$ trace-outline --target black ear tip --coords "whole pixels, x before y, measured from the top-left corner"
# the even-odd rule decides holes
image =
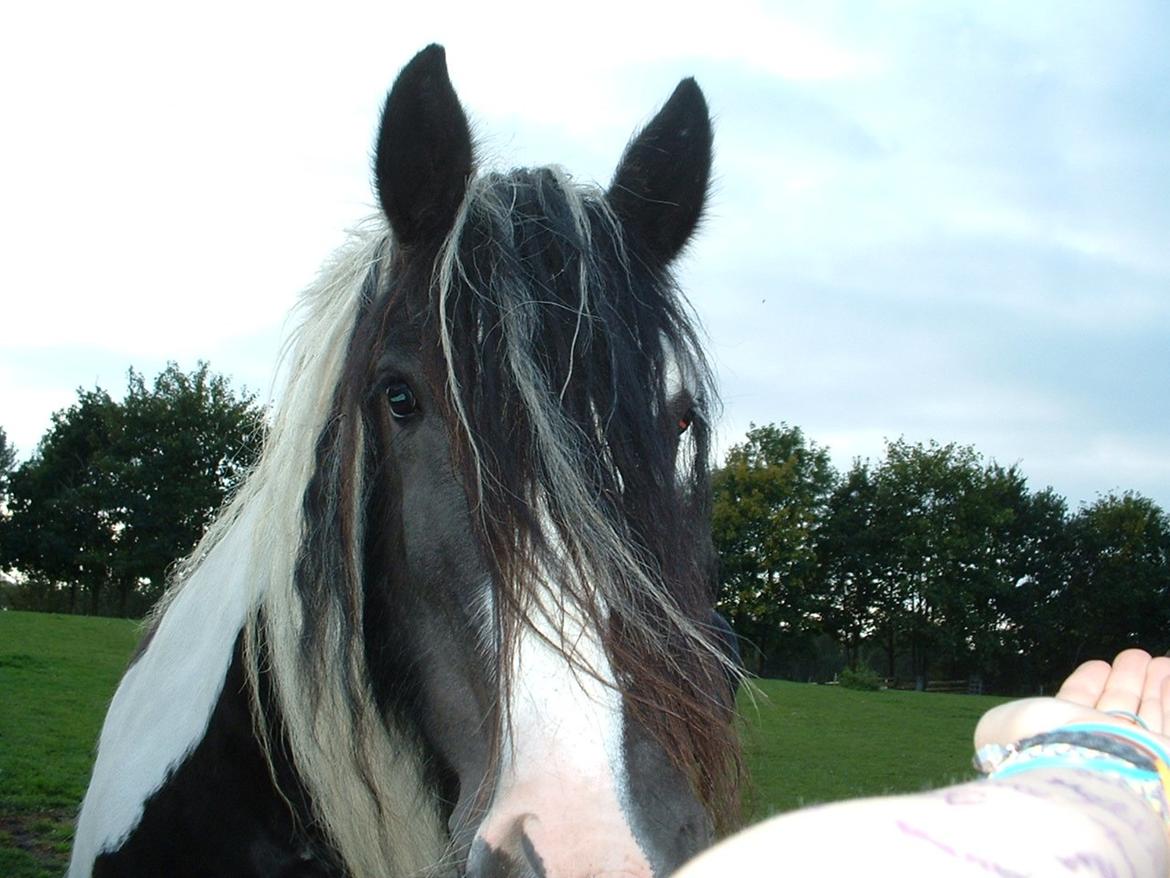
[[[703,111],[707,110],[707,103],[701,88],[693,77],[687,77],[680,81],[667,103],[670,104],[676,101]]]
[[[697,125],[706,132],[706,136],[710,138],[710,121],[708,107],[704,94],[694,78],[689,77],[680,81],[671,96],[663,106],[662,118],[673,124]],[[685,129],[678,133],[684,136],[689,132]]]
[[[632,237],[638,239],[654,261],[663,266],[669,263],[686,244],[699,222],[706,197],[712,157],[712,129],[705,96],[693,78],[682,80],[656,115],[628,146],[616,172],[608,193],[611,205]]]
[[[449,82],[449,78],[444,47],[438,44],[431,44],[417,53],[401,70],[396,80],[396,85],[401,83],[409,90],[415,83],[436,82]]]
[[[454,217],[471,171],[472,151],[467,120],[448,75],[444,47],[433,43],[416,54],[402,69],[390,90],[383,111],[374,161],[376,187],[383,209],[400,243],[412,243],[441,232]]]
[[[446,71],[445,49],[441,44],[433,43],[418,52],[404,68],[403,72],[414,69],[425,69]]]

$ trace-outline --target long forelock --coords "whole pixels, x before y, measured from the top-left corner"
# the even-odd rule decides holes
[[[713,706],[724,659],[702,618],[712,599],[711,556],[705,536],[708,407],[715,405],[712,384],[687,303],[668,271],[650,267],[623,234],[600,189],[579,185],[557,168],[474,177],[455,224],[436,261],[434,292],[443,369],[455,441],[484,545],[497,573],[497,624],[505,689],[518,627],[533,622],[533,589],[553,538],[565,553],[556,578],[565,595],[602,629],[617,670],[628,702],[678,763],[697,773],[696,785],[716,816],[733,808],[734,782],[722,755],[735,748],[726,738],[727,715]],[[679,452],[686,465],[676,471],[667,372],[686,376],[697,417]],[[571,645],[553,643],[572,661]]]

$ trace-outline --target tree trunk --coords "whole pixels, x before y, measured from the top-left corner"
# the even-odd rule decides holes
[[[133,587],[134,579],[130,576],[123,576],[119,583],[119,600],[118,615],[123,618],[127,617],[128,597]]]

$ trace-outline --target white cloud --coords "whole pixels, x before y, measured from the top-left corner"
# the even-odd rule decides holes
[[[198,357],[265,393],[276,334],[297,292],[371,203],[367,158],[380,102],[397,67],[431,40],[446,43],[452,75],[488,149],[505,163],[562,162],[581,178],[606,180],[629,134],[686,74],[697,74],[717,116],[717,188],[707,225],[685,268],[725,383],[729,445],[751,420],[795,422],[842,459],[880,454],[882,436],[967,441],[1072,493],[1096,474],[1102,487],[1132,484],[1170,505],[1170,440],[1162,440],[1166,359],[1156,344],[1170,328],[1170,160],[1165,153],[1166,12],[1153,5],[1077,4],[728,2],[660,7],[607,1],[568,11],[533,2],[406,11],[387,3],[162,5],[156,3],[24,4],[7,11],[0,74],[6,82],[0,164],[5,343],[0,355],[0,422],[25,450],[79,385],[121,389],[129,364],[149,372],[171,357],[190,367]]]

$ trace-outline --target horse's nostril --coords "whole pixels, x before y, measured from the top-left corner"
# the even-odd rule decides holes
[[[481,839],[477,839],[473,845],[469,855],[465,874],[465,878],[545,878],[543,871],[534,871],[524,862],[511,855],[506,851],[491,847]],[[526,844],[522,856],[526,858],[529,850],[536,851]]]
[[[534,878],[546,878],[543,860],[541,858],[527,833],[522,830],[520,834],[520,846],[528,865],[532,872]]]
[[[518,827],[512,841],[503,849],[491,847],[481,837],[475,841],[470,852],[465,873],[466,878],[547,878],[544,863],[533,842],[522,827]]]

